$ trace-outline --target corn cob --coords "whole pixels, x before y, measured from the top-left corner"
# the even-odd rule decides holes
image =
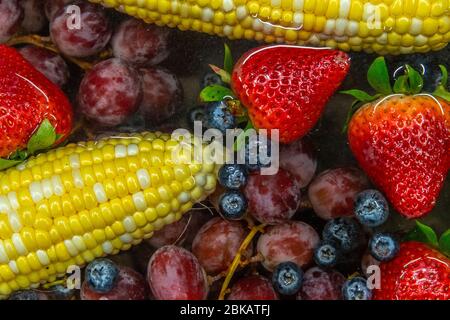
[[[269,42],[285,42],[293,44],[331,47],[347,51],[362,51],[381,54],[402,54],[442,49],[450,41],[450,17],[449,0],[91,0],[152,23],[162,26],[177,27],[182,30],[198,31],[227,37],[231,39],[245,39]]]
[[[52,282],[65,274],[68,267],[72,265],[82,266],[96,258],[128,249],[146,238],[151,237],[154,231],[181,218],[182,214],[189,210],[195,202],[200,201],[215,189],[218,166],[211,162],[174,162],[172,150],[181,143],[167,135],[156,133],[145,133],[100,140],[96,142],[73,144],[41,154],[16,167],[0,173],[0,297],[4,298],[16,290],[36,287],[45,282]]]

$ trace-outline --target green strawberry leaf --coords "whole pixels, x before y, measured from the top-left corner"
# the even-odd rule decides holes
[[[28,152],[25,150],[19,150],[15,152],[8,158],[11,160],[24,161],[28,156]]]
[[[384,94],[391,94],[392,90],[390,82],[388,69],[385,61],[384,57],[377,57],[374,61],[369,68],[367,76],[367,79],[372,88],[378,92]]]
[[[397,78],[394,84],[394,89],[393,87],[394,93],[405,94],[409,92],[408,81],[408,76],[404,75],[402,75]]]
[[[233,147],[236,152],[241,150],[244,147],[246,139],[248,135],[248,131],[252,129],[255,129],[251,121],[248,121],[246,127],[244,128],[242,133],[238,135],[235,142]]]
[[[27,145],[27,149],[29,154],[33,154],[38,151],[46,149],[52,147],[56,140],[56,134],[55,129],[52,125],[48,119],[45,119],[36,131],[31,137]]]
[[[437,96],[445,100],[450,102],[450,94],[447,90],[446,88],[448,79],[448,74],[447,70],[444,65],[439,65],[440,69],[441,69],[442,77],[439,85],[433,93],[434,96]]]
[[[441,236],[439,240],[439,247],[441,252],[450,257],[450,229],[446,230]]]
[[[415,228],[406,235],[405,240],[409,240],[421,242],[427,244],[428,244],[434,247],[438,247],[438,239],[436,234],[434,230],[430,227],[416,220],[416,224]]]
[[[352,90],[348,90],[340,91],[340,93],[350,95],[359,101],[365,103],[370,102],[377,99],[379,96],[380,98],[380,94],[377,94],[372,96],[365,92],[361,90],[355,89],[350,89]]]
[[[22,162],[22,160],[13,160],[0,158],[0,170],[4,170],[14,166]]]
[[[217,74],[221,77],[221,80],[225,83],[229,84],[231,81],[231,77],[230,73],[225,70],[218,67],[214,65],[211,64],[209,65],[213,72]]]
[[[203,102],[211,102],[220,101],[224,99],[225,98],[229,98],[234,99],[234,95],[230,88],[218,85],[212,85],[204,88],[200,93],[200,100]]]
[[[420,93],[423,87],[423,79],[420,73],[410,66],[406,64],[406,72],[408,76],[409,88],[409,93],[411,94],[415,94]]]
[[[232,73],[233,66],[234,64],[232,54],[230,49],[228,45],[225,42],[224,47],[225,51],[224,56],[224,70],[230,74]]]
[[[344,125],[342,130],[342,134],[344,134],[347,132],[349,124],[353,115],[356,111],[363,103],[359,100],[354,100],[348,111]]]

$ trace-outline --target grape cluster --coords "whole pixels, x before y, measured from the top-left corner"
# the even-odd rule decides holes
[[[78,114],[99,127],[110,128],[129,124],[132,119],[141,119],[142,125],[151,128],[159,125],[180,111],[183,98],[183,92],[181,83],[173,72],[158,65],[170,56],[170,29],[146,24],[142,21],[124,16],[120,25],[114,26],[111,10],[87,1],[75,0],[45,0],[44,2],[37,0],[0,0],[0,43],[26,43],[24,47],[19,47],[22,54],[30,63],[56,84],[70,92],[73,86],[80,83],[76,100]],[[79,64],[85,71],[80,82],[78,75],[83,73],[72,64]],[[36,35],[40,37],[41,41],[36,41]]]

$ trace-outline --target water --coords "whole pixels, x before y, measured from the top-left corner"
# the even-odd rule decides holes
[[[175,31],[173,39],[174,47],[172,55],[162,64],[177,74],[182,82],[185,94],[184,102],[186,107],[191,107],[196,105],[202,77],[209,69],[208,64],[215,64],[221,66],[223,62],[223,39],[193,32],[183,32]],[[348,146],[346,136],[341,132],[352,98],[341,94],[335,94],[328,103],[324,114],[314,130],[309,134],[317,150],[319,162],[318,172],[334,167],[356,165],[355,160]],[[425,79],[425,87],[433,87],[438,79],[438,64],[449,64],[449,58],[450,48],[448,47],[440,51],[421,54],[385,57],[393,72],[405,63],[411,64],[420,70],[423,65],[430,77]],[[432,226],[438,233],[450,228],[450,179],[447,177],[443,190],[433,211],[421,221]],[[351,53],[352,65],[350,73],[341,88],[356,88],[369,90],[366,79],[367,68],[377,55],[361,53]],[[244,40],[234,41],[225,41],[230,45],[235,60],[249,49],[255,47],[258,43]],[[389,230],[405,230],[410,228],[414,223],[403,218],[397,214],[392,214],[389,223],[384,227]],[[180,114],[177,120],[180,125],[185,124],[185,114]],[[174,118],[168,123],[164,124],[170,127],[175,125]]]

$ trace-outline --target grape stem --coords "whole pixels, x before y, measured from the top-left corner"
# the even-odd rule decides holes
[[[53,52],[62,55],[66,59],[79,67],[85,71],[90,70],[97,61],[91,62],[80,59],[62,54],[55,45],[51,41],[50,37],[35,35],[16,35],[10,39],[7,43],[10,46],[20,45],[25,44],[29,44],[52,51]],[[98,56],[99,60],[103,60],[111,56],[111,50],[103,50]]]
[[[257,226],[253,226],[247,236],[243,241],[228,270],[219,295],[218,300],[224,300],[225,296],[228,291],[228,287],[233,276],[237,268],[242,265],[242,256],[258,232],[264,233],[264,226],[266,225],[262,224]],[[249,261],[253,259],[247,261],[247,264],[250,263]]]

